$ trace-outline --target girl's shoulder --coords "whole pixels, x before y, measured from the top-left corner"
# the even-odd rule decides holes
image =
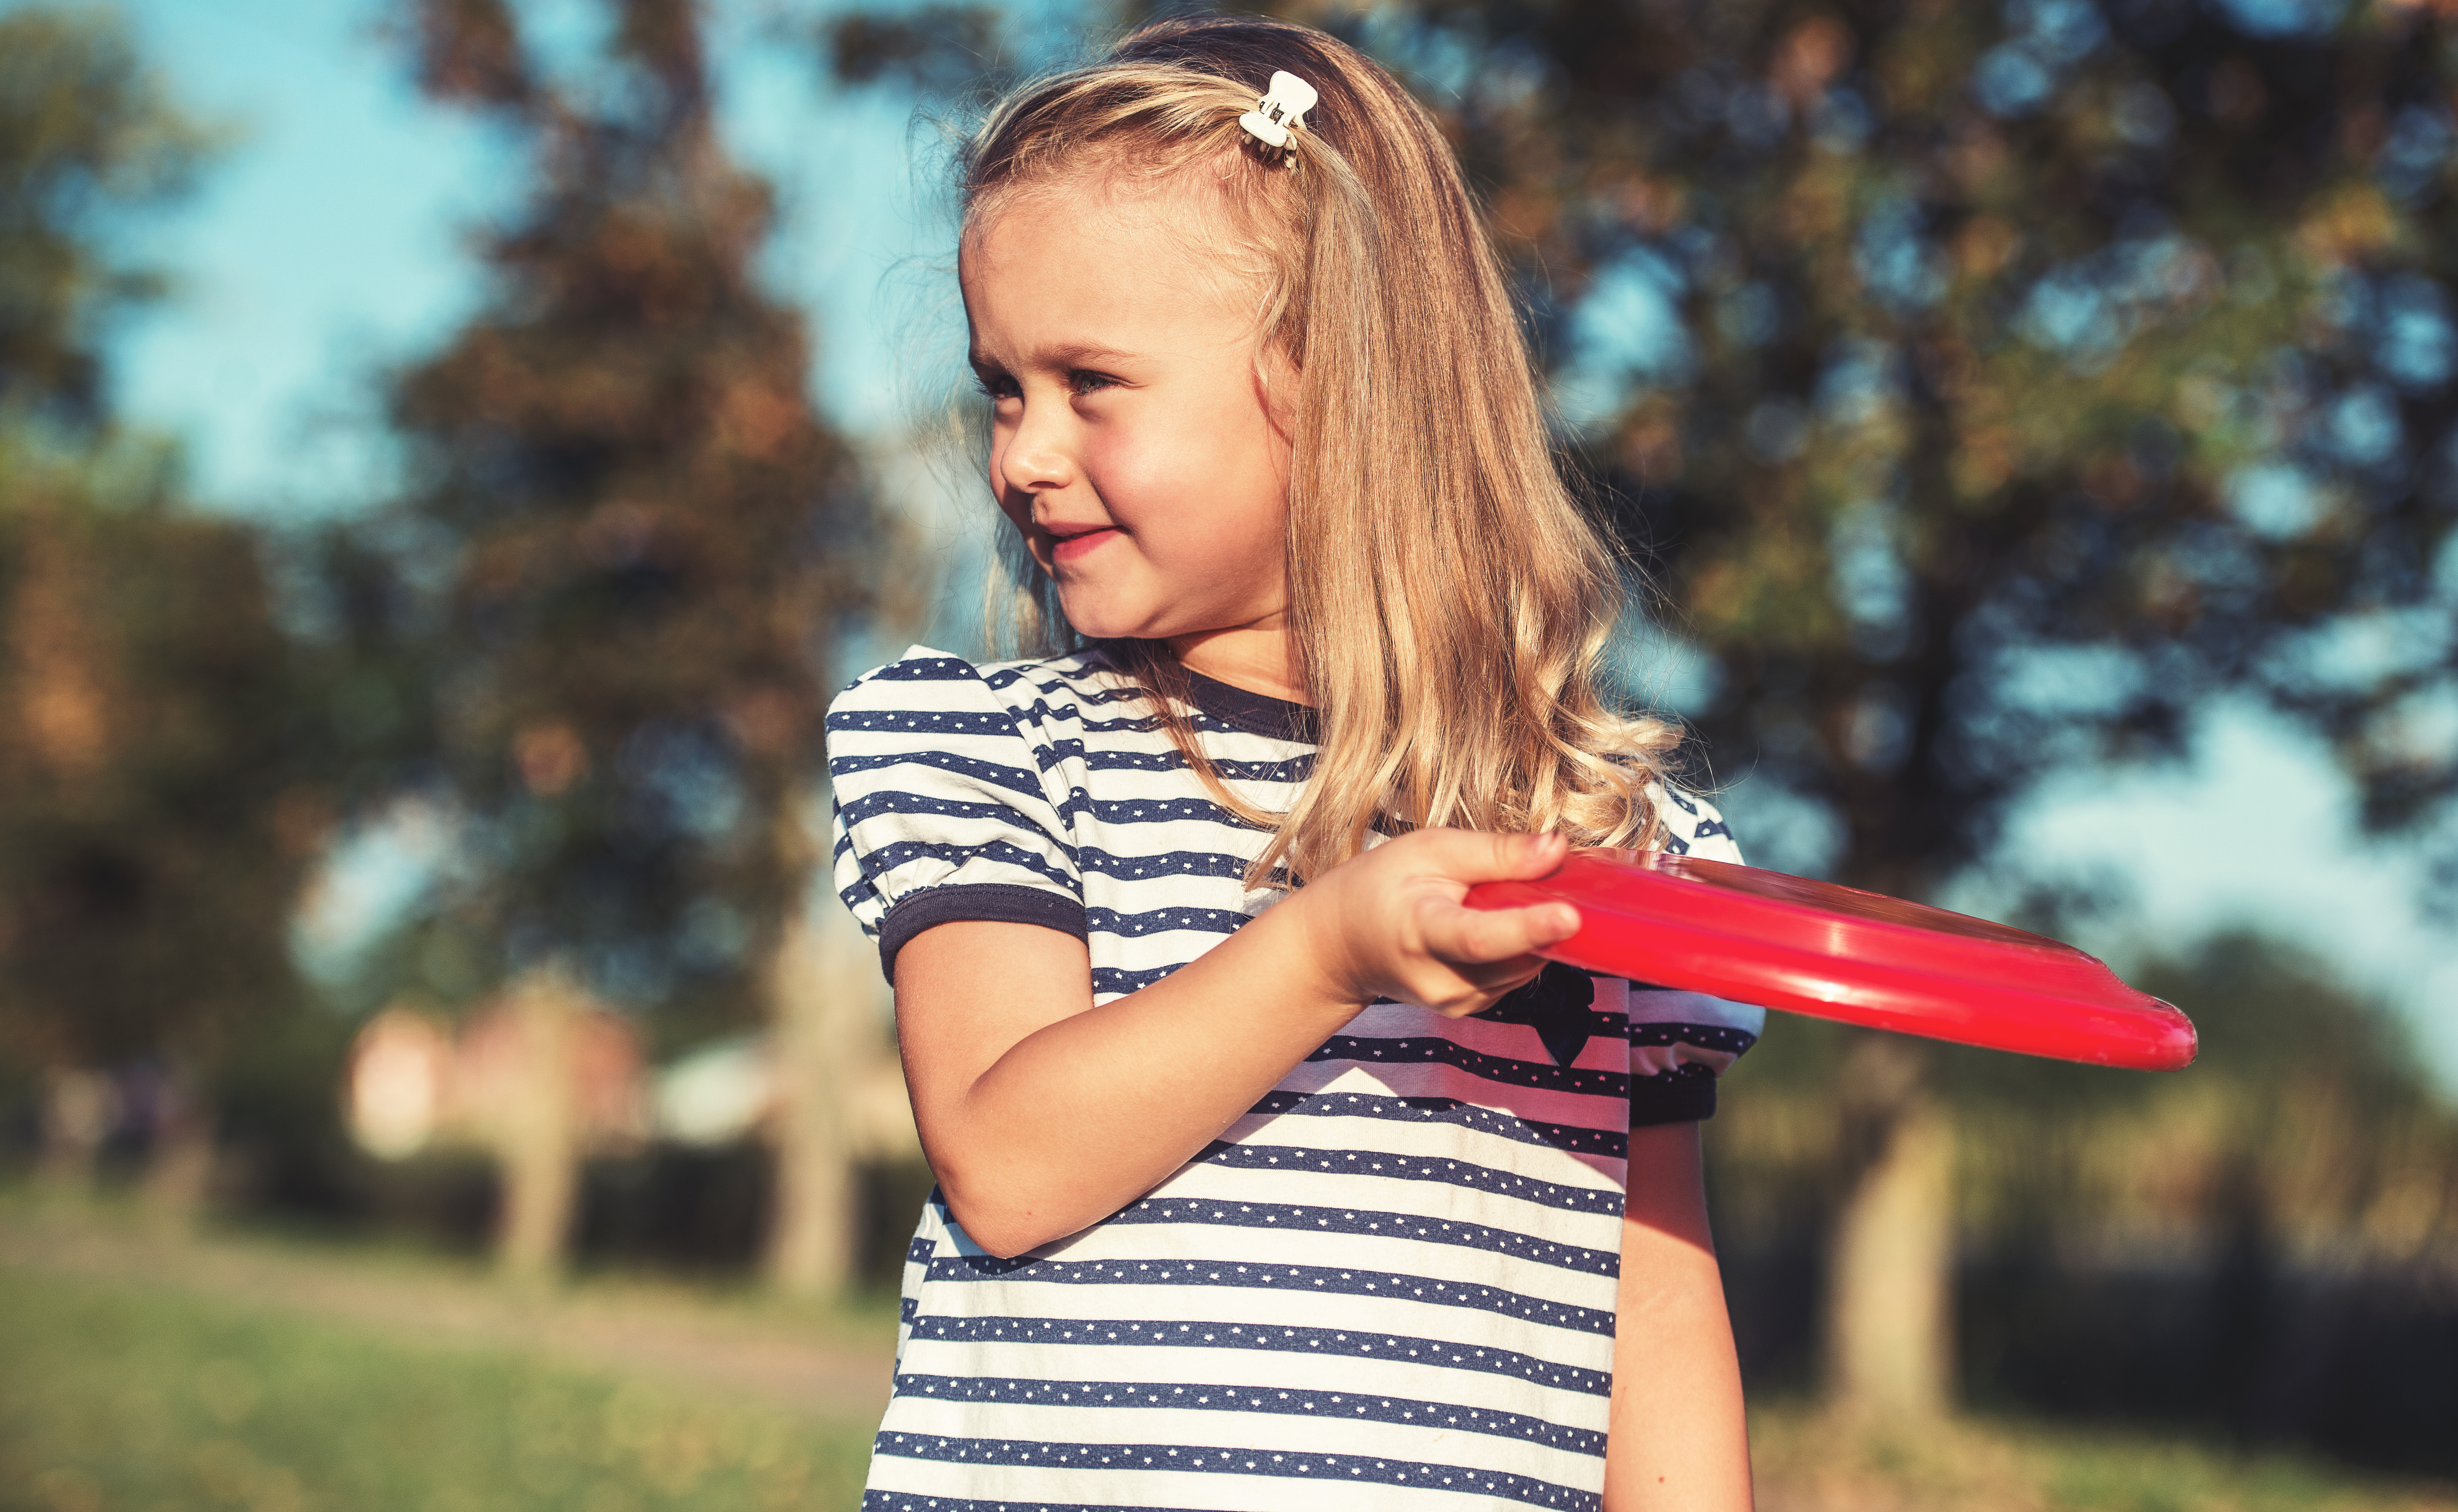
[[[1668,782],[1658,781],[1649,785],[1648,794],[1666,826],[1663,849],[1670,853],[1739,863],[1744,860],[1731,830],[1718,808],[1705,798]]]
[[[1138,691],[1094,652],[1080,652],[1055,657],[980,662],[916,644],[896,660],[860,674],[840,692],[830,706],[831,730],[885,719],[907,721],[913,729],[945,719],[976,720],[995,715],[1013,725],[1016,734],[1037,746],[1075,738],[1114,723],[1139,724],[1132,708]]]

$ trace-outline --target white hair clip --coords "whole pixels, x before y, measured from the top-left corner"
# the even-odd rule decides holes
[[[1239,124],[1250,135],[1270,147],[1289,151],[1289,163],[1294,166],[1293,133],[1304,127],[1303,115],[1319,102],[1318,93],[1308,82],[1287,72],[1276,72],[1271,78],[1269,87],[1253,111],[1239,116]]]

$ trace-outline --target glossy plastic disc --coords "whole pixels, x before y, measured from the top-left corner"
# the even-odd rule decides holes
[[[1534,881],[1490,882],[1470,889],[1469,905],[1497,909],[1562,900],[1579,908],[1583,928],[1544,955],[1589,970],[1845,1023],[2019,1053],[2136,1069],[2174,1070],[2192,1062],[2198,1041],[2191,1022],[2174,1006],[2126,985],[2099,960],[2060,942],[1950,911],[1758,868],[1653,852],[1591,850],[1574,853],[1552,876]]]

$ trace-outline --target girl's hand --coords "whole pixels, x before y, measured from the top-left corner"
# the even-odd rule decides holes
[[[1533,978],[1546,963],[1531,952],[1570,937],[1581,926],[1577,909],[1561,901],[1496,912],[1468,908],[1462,901],[1471,885],[1488,880],[1532,880],[1551,874],[1568,855],[1568,843],[1558,835],[1508,835],[1451,829],[1427,829],[1375,847],[1326,873],[1282,904],[1302,914],[1311,954],[1335,998],[1363,1004],[1384,997],[1415,1004],[1452,1018],[1474,1014]]]

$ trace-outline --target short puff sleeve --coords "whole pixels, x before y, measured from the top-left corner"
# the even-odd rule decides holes
[[[1765,1018],[1764,1008],[1635,981],[1629,985],[1628,1011],[1633,1128],[1698,1121],[1714,1115],[1719,1079],[1760,1037]],[[1705,800],[1668,786],[1654,790],[1668,829],[1663,848],[1670,853],[1740,864],[1743,857],[1719,811]]]
[[[834,797],[833,881],[839,895],[880,949],[883,969],[893,982],[896,955],[913,937],[937,924],[970,920],[1031,923],[1084,937],[1086,926],[1076,855],[1062,808],[1066,795],[1051,791],[1052,753],[1035,744],[973,663],[917,645],[897,661],[857,677],[832,703],[825,722],[828,769]]]

